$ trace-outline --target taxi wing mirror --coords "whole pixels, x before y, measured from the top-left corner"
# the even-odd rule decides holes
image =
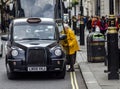
[[[67,36],[66,34],[62,34],[61,36],[60,34],[60,40],[64,40],[68,37]]]

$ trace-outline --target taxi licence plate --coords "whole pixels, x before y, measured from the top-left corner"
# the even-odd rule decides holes
[[[45,67],[28,67],[27,70],[32,72],[39,71],[47,71],[47,68]]]

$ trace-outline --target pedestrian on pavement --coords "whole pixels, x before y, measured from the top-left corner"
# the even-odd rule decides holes
[[[69,67],[68,72],[70,72],[74,71],[74,66],[76,59],[76,53],[80,48],[77,41],[76,37],[73,31],[68,25],[69,24],[64,24],[64,31],[63,29],[61,33],[64,34],[66,34],[67,38],[65,40],[61,41],[61,45],[62,44],[64,49],[65,49],[67,56],[67,61],[69,61],[70,69]]]
[[[104,16],[102,16],[100,23],[100,31],[104,36],[106,32],[108,27],[106,20]]]
[[[92,31],[95,32],[95,29],[96,25],[100,27],[100,21],[99,17],[93,17],[92,22]]]
[[[77,31],[76,33],[76,24],[77,26],[76,22],[77,22],[76,16],[72,16],[72,17],[73,29],[76,36]]]
[[[84,16],[83,19],[85,27],[86,27],[88,21],[88,17],[86,16]]]
[[[89,32],[90,34],[92,31],[92,27],[91,22],[92,24],[92,20],[89,16],[88,18],[87,25],[87,29]]]
[[[79,36],[80,34],[80,19],[81,17],[79,13],[78,15],[76,25],[76,33],[78,34],[75,34]]]

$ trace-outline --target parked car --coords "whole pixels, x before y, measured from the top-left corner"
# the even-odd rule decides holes
[[[66,39],[66,35],[62,35],[62,37],[59,33],[58,26],[55,20],[54,19],[46,18],[22,18],[20,19],[16,19],[11,22],[9,30],[8,35],[7,37],[2,37],[1,39],[5,41],[7,41],[6,55],[5,59],[7,74],[8,79],[14,79],[16,74],[16,73],[23,72],[29,72],[27,73],[36,72],[52,72],[56,74],[56,77],[60,78],[64,78],[65,76],[66,71],[65,54],[64,50],[59,41],[65,39]]]

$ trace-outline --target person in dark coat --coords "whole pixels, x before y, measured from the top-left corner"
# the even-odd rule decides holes
[[[90,34],[92,31],[92,27],[91,22],[92,24],[92,20],[89,16],[88,18],[87,25],[87,29],[89,32]]]

